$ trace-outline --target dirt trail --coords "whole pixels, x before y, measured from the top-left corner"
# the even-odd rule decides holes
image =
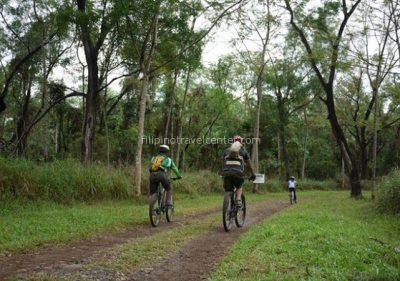
[[[30,253],[23,253],[5,257],[0,257],[0,280],[5,280],[13,276],[42,271],[49,271],[55,268],[59,268],[71,264],[77,264],[93,256],[100,251],[114,246],[120,244],[126,243],[134,239],[156,234],[165,230],[180,226],[183,221],[194,218],[204,217],[216,212],[220,209],[215,208],[198,213],[193,213],[183,216],[177,216],[174,224],[161,224],[156,228],[152,228],[148,224],[131,227],[124,231],[119,233],[103,234],[97,235],[89,239],[80,240],[67,245],[60,246],[54,245],[50,245]]]
[[[269,201],[251,205],[248,210],[247,219],[243,228],[234,228],[227,234],[221,225],[217,225],[207,233],[192,240],[178,251],[170,254],[160,262],[147,269],[141,269],[128,276],[121,275],[116,272],[109,272],[102,270],[95,270],[86,277],[96,280],[187,280],[193,281],[206,279],[218,260],[224,256],[235,241],[254,224],[259,222],[286,207],[289,203],[280,201]],[[20,254],[8,257],[0,257],[0,280],[5,280],[14,276],[24,276],[39,272],[75,271],[75,265],[78,272],[81,264],[88,260],[96,259],[98,254],[107,250],[116,245],[130,242],[135,239],[151,235],[170,229],[181,226],[182,222],[195,218],[204,217],[220,212],[220,208],[204,212],[196,213],[176,218],[173,224],[160,224],[158,228],[153,228],[147,224],[129,228],[125,232],[101,235],[62,246],[48,246],[32,253]]]
[[[168,257],[158,264],[152,266],[152,270],[140,270],[130,277],[129,280],[143,280],[150,281],[155,280],[194,281],[207,279],[214,266],[222,257],[226,255],[231,245],[245,232],[253,225],[259,222],[286,207],[289,204],[279,201],[270,201],[260,206],[259,204],[255,207],[249,208],[246,222],[243,228],[238,229],[234,227],[229,233],[226,233],[220,224],[207,233],[191,241],[184,247],[176,253],[172,253]]]

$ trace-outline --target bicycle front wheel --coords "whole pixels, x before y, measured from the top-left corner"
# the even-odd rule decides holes
[[[231,216],[233,206],[232,197],[233,192],[225,192],[223,204],[223,211],[222,209],[223,217],[223,225],[226,232],[228,232],[232,227],[233,221],[232,214]]]
[[[242,205],[240,208],[239,207],[236,214],[235,221],[237,227],[242,227],[244,224],[246,216],[246,203],[244,194],[243,193],[241,197]]]

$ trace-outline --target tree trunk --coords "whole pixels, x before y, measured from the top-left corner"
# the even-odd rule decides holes
[[[96,115],[98,106],[99,84],[99,74],[98,61],[99,51],[104,41],[105,36],[102,34],[100,39],[95,43],[89,26],[88,26],[87,22],[82,20],[79,23],[81,31],[81,40],[83,44],[86,62],[87,62],[88,73],[87,90],[87,94],[84,105],[84,117],[81,147],[81,161],[86,165],[92,162],[93,158],[93,146],[95,137]],[[76,2],[78,9],[81,13],[86,15],[86,0],[77,0]]]
[[[259,134],[260,114],[261,110],[262,90],[261,88],[262,86],[262,81],[257,88],[258,95],[256,116],[256,117],[254,129],[254,134],[255,142],[253,142],[253,149],[252,153],[254,169],[254,172],[257,173],[259,172],[259,154],[258,152]],[[254,193],[258,192],[258,184],[253,184],[252,186],[252,190]]]
[[[280,135],[278,131],[277,142],[277,148],[278,164],[278,176],[281,181],[282,179],[282,171],[281,150],[280,139]]]
[[[148,82],[149,78],[147,73],[145,73],[143,78],[140,98],[139,121],[138,135],[136,151],[135,168],[135,180],[136,192],[139,196],[141,193],[141,172],[142,168],[141,163],[142,156],[143,140],[144,131],[145,117],[146,104],[147,100]]]
[[[283,127],[281,128],[280,137],[280,144],[282,151],[283,157],[284,157],[285,175],[285,180],[286,182],[289,178],[290,174],[289,160],[289,156],[287,148],[287,143],[286,139],[285,128]]]
[[[254,168],[254,172],[257,173],[259,172],[259,156],[258,152],[259,136],[260,118],[262,99],[263,91],[263,87],[264,71],[265,63],[264,58],[266,50],[266,42],[263,49],[263,51],[261,54],[261,64],[257,79],[257,104],[255,120],[254,129],[254,135],[255,143],[253,143],[253,148],[252,155]],[[253,183],[252,188],[253,193],[259,192],[258,191],[258,184],[254,184]]]
[[[98,51],[91,47],[84,41],[85,49],[85,54],[87,62],[88,68],[88,86],[86,99],[85,106],[85,111],[83,131],[83,137],[81,145],[81,160],[84,164],[88,164],[92,162],[93,158],[93,147],[95,136],[96,116],[98,104],[98,93],[99,87],[98,66],[97,64],[98,60]]]
[[[64,109],[60,109],[60,111],[58,115],[58,123],[56,128],[57,132],[56,141],[56,154],[58,155],[61,153],[65,146],[64,143]]]
[[[367,148],[368,146],[366,142],[365,129],[366,128],[362,128],[360,132],[361,136],[360,135],[361,141],[359,147],[361,171],[361,179],[368,179],[369,175],[368,177],[368,152]]]
[[[171,91],[167,101],[168,107],[167,114],[167,118],[164,130],[164,138],[168,138],[168,135],[171,122],[173,108],[175,104],[175,96],[174,98],[175,92],[175,88],[177,80],[178,72],[179,71],[175,71],[174,74],[174,76],[172,84],[170,91]]]
[[[183,159],[184,151],[181,152],[181,144],[183,133],[184,114],[186,103],[187,93],[188,95],[189,84],[191,71],[190,67],[189,67],[186,74],[185,88],[184,93],[182,105],[180,111],[179,123],[178,134],[177,156],[178,165],[179,169],[183,169],[183,163],[184,165]]]
[[[372,182],[371,199],[375,201],[375,196],[376,178],[377,158],[377,124],[378,104],[378,89],[374,88],[373,90],[373,94],[375,97],[374,115],[373,126],[374,133],[373,136],[373,163],[372,176],[373,184]]]
[[[346,168],[348,172],[351,186],[351,196],[357,198],[362,196],[361,190],[361,185],[358,171],[356,163],[349,147],[346,140],[345,136],[336,116],[335,105],[333,95],[333,85],[327,85],[326,89],[327,97],[326,103],[328,111],[328,118],[331,125],[331,128],[341,152],[343,158],[345,162]]]
[[[306,160],[307,154],[307,150],[308,134],[308,130],[307,113],[305,109],[304,112],[304,136],[303,153],[303,158],[302,165],[301,176],[302,182],[305,178]]]
[[[152,36],[150,49],[147,55],[144,49],[144,53],[143,62],[141,66],[143,73],[143,79],[141,93],[140,97],[139,120],[139,129],[137,143],[135,163],[135,180],[136,192],[139,196],[141,193],[141,182],[142,158],[143,138],[144,134],[145,114],[146,107],[148,86],[149,80],[149,72],[152,59],[156,46],[157,41],[158,25],[158,18],[159,16],[157,12],[153,18],[151,26],[149,30]],[[144,44],[145,47],[148,44]]]
[[[45,24],[42,19],[42,36],[41,40],[42,50],[42,92],[43,105],[43,109],[47,108],[49,104],[49,99],[47,91],[47,73],[46,60],[45,35],[46,33],[45,28]],[[47,161],[49,158],[49,153],[50,127],[49,114],[46,114],[44,122],[43,143],[44,148],[43,146],[44,159]]]
[[[16,141],[17,145],[16,146],[16,156],[20,156],[24,155],[28,137],[28,134],[23,133],[25,132],[26,125],[28,121],[28,117],[29,105],[31,100],[31,96],[32,80],[29,74],[29,77],[27,83],[27,87],[24,87],[24,94],[26,91],[26,94],[24,98],[24,102],[20,112],[18,122],[17,120]]]

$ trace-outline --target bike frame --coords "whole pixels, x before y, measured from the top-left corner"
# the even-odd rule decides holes
[[[166,218],[169,223],[170,221],[171,223],[174,212],[174,206],[171,206],[167,207],[166,204],[166,194],[165,190],[161,184],[158,185],[157,194],[157,198],[156,202],[152,205],[150,203],[149,208],[149,215],[151,224],[155,227],[158,226],[159,222],[160,222],[161,214],[166,214]],[[171,178],[171,180],[176,180],[180,178],[178,178]]]

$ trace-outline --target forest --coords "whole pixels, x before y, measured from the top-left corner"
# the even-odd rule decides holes
[[[400,280],[400,0],[7,0],[0,0],[0,280],[191,280],[225,281],[262,280]],[[245,181],[239,195],[224,189],[224,178],[220,176],[224,152],[239,134],[254,169],[264,183]],[[172,182],[172,191],[163,206],[163,189],[159,188],[159,197],[152,204],[149,180],[151,159],[158,153],[160,145],[169,145],[169,155],[182,174]],[[288,180],[296,177],[297,199],[288,194]]]
[[[1,6],[0,128],[2,156],[14,159],[22,158],[40,162],[64,159],[77,159],[84,165],[100,162],[113,166],[128,165],[134,167],[136,191],[140,193],[140,172],[158,146],[142,142],[144,138],[229,138],[236,134],[260,140],[247,146],[256,170],[270,178],[287,179],[291,174],[300,178],[341,180],[344,171],[353,197],[361,196],[363,184],[384,175],[400,165],[400,112],[399,61],[400,51],[398,1],[321,1],[319,5],[310,1],[134,1],[56,1],[37,0],[20,2],[3,0]],[[191,144],[181,142],[172,146],[172,156],[183,171],[218,170],[225,143]],[[227,36],[229,29],[228,47],[232,51],[204,64],[206,44]]]

